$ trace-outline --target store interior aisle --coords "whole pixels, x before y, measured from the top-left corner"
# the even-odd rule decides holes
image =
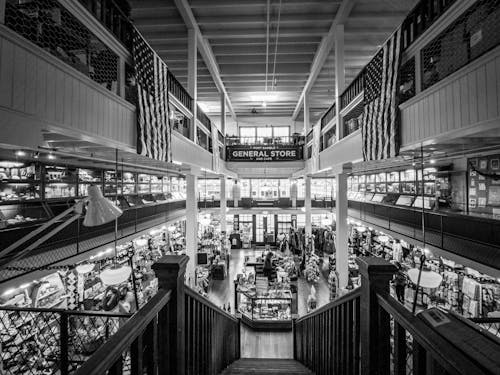
[[[229,302],[233,315],[236,311],[236,306],[234,306],[234,281],[237,274],[241,272],[244,265],[245,256],[249,256],[253,257],[260,254],[264,250],[261,248],[243,249],[232,250],[230,258],[228,276],[223,280],[212,280],[208,293],[208,299],[220,307],[227,306]],[[303,317],[307,312],[307,298],[310,293],[311,285],[301,276],[298,280],[298,315]],[[317,308],[329,302],[329,288],[325,274],[329,271],[321,273],[319,282],[315,284],[317,301]],[[326,256],[321,267],[328,269],[328,259]]]

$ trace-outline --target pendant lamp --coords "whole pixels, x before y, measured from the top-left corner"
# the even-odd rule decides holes
[[[114,204],[108,199],[103,196],[102,192],[97,185],[91,185],[88,189],[89,202],[86,208],[86,212],[83,224],[84,226],[91,227],[102,225],[110,222],[122,215],[123,211]]]

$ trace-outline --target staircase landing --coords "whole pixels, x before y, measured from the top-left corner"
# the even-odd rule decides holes
[[[221,375],[257,374],[262,375],[275,375],[279,374],[296,375],[314,375],[314,373],[295,360],[289,359],[275,359],[253,358],[245,358],[237,361],[232,364],[221,373]]]

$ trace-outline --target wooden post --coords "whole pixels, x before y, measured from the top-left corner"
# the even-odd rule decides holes
[[[185,375],[185,277],[186,267],[189,260],[189,256],[166,255],[157,262],[152,267],[159,281],[159,288],[172,291],[171,300],[162,311],[158,314],[159,366],[159,374],[170,374]]]
[[[0,24],[5,24],[5,18],[6,4],[6,0],[0,0]]]
[[[378,303],[377,294],[384,295],[389,295],[389,282],[396,271],[396,267],[387,261],[377,257],[363,257],[357,259],[359,270],[361,277],[361,303],[360,310],[361,330],[360,334],[361,338],[361,375],[381,375],[389,373],[390,359],[390,322],[388,314],[380,308]]]

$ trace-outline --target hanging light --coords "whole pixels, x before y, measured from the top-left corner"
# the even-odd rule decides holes
[[[202,226],[206,226],[210,225],[211,221],[210,215],[208,214],[202,216],[199,221]]]
[[[427,270],[422,269],[419,283],[418,278],[420,270],[417,268],[413,268],[408,271],[408,275],[411,281],[416,285],[424,288],[428,288],[433,289],[439,287],[442,281],[442,276],[438,273],[433,271]]]
[[[363,226],[358,226],[354,228],[359,232],[365,232],[367,228]]]
[[[86,274],[90,272],[94,269],[95,265],[95,264],[90,263],[88,264],[81,264],[76,267],[76,270],[78,274]]]
[[[325,216],[322,218],[321,223],[322,226],[326,226],[331,225],[331,220],[326,213]]]
[[[176,231],[176,226],[172,224],[173,225],[171,225],[167,228],[168,232],[172,233]]]
[[[305,213],[306,211],[305,205],[303,208],[302,206],[300,210]]]
[[[130,276],[132,271],[130,266],[122,266],[114,265],[101,272],[100,277],[101,281],[106,285],[111,286],[118,285],[128,280]]]
[[[91,185],[88,189],[89,203],[88,203],[84,220],[83,225],[89,227],[98,226],[112,221],[122,215],[123,211],[115,205],[108,199],[104,197],[100,188],[96,185]]]

